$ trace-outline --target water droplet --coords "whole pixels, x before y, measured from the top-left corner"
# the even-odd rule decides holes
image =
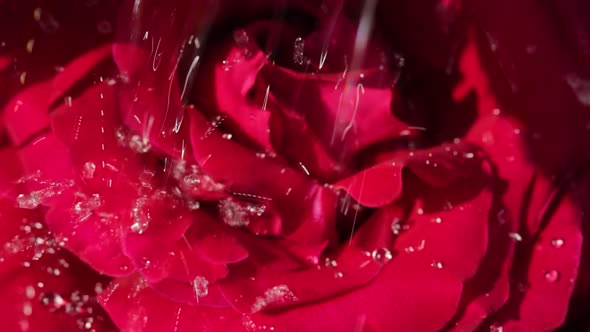
[[[26,49],[28,53],[32,53],[33,52],[33,48],[35,43],[35,40],[34,39],[30,39],[27,43],[26,45]]]
[[[249,41],[249,37],[247,33],[244,29],[238,29],[233,32],[233,36],[235,43],[239,46],[246,47]]]
[[[209,193],[221,192],[225,190],[225,186],[222,184],[215,181],[209,176],[201,171],[197,165],[187,165],[185,161],[182,160],[174,162],[172,173],[175,179],[179,180],[179,185],[184,194],[193,197]]]
[[[195,201],[189,200],[186,204],[187,208],[191,210],[196,210],[200,209],[200,203],[199,201]]]
[[[80,194],[79,197],[81,200],[75,203],[73,210],[73,212],[78,216],[76,221],[81,222],[87,220],[93,213],[97,209],[102,205],[102,200],[98,194],[94,194],[90,197],[86,197],[84,194]]]
[[[518,233],[514,232],[510,232],[509,234],[508,232],[508,236],[512,239],[518,242],[521,242],[523,240],[522,236]]]
[[[17,203],[19,208],[26,209],[34,209],[38,207],[40,205],[41,201],[39,197],[33,193],[29,194],[31,195],[25,194],[19,194],[17,197]]]
[[[233,136],[231,133],[224,133],[223,135],[222,133],[222,138],[229,140],[231,140]]]
[[[441,224],[442,222],[442,218],[438,217],[436,217],[432,219],[432,223],[433,222],[437,224]]]
[[[144,196],[137,199],[135,202],[134,206],[131,210],[131,215],[133,222],[130,228],[132,232],[139,234],[143,234],[147,229],[151,220],[151,216],[147,207],[147,197]]]
[[[493,325],[491,325],[489,329],[490,332],[503,332],[503,326]]]
[[[42,9],[38,7],[34,9],[33,13],[33,17],[36,22],[40,21],[42,13]]]
[[[394,235],[399,235],[402,229],[401,219],[399,218],[394,218],[393,222],[392,220],[391,228]]]
[[[101,21],[97,24],[97,30],[102,34],[108,34],[112,32],[113,31],[111,23],[105,20]]]
[[[444,265],[441,261],[435,261],[431,263],[431,266],[437,269],[441,269],[445,266]]]
[[[371,254],[371,256],[375,262],[382,264],[384,264],[390,261],[393,257],[393,256],[390,250],[386,248],[378,248],[374,250],[373,250]]]
[[[325,261],[325,266],[328,267],[329,267],[333,268],[338,266],[338,264],[336,260],[333,260],[329,258],[326,258]]]
[[[205,277],[201,276],[196,276],[192,283],[194,295],[196,299],[197,303],[199,300],[199,298],[204,297],[208,295],[208,288],[209,282]]]
[[[299,65],[303,65],[304,63],[304,40],[300,37],[299,37],[295,39],[294,45],[293,62]]]
[[[56,311],[64,307],[67,303],[65,299],[60,295],[56,293],[52,292],[48,292],[41,295],[40,298],[42,304],[48,307],[48,309],[52,312]]]
[[[95,284],[94,290],[96,294],[100,294],[101,293],[104,291],[104,287],[102,283],[99,282]]]
[[[94,176],[96,169],[96,165],[92,162],[86,162],[83,166],[81,176],[85,179],[92,179]]]
[[[559,238],[556,238],[551,241],[551,245],[555,248],[560,248],[564,245],[565,241],[563,239]]]
[[[559,280],[560,277],[560,273],[556,270],[549,270],[551,271],[547,271],[544,276],[546,281],[552,283],[553,283]]]
[[[77,321],[78,327],[83,330],[89,330],[96,331],[93,329],[94,323],[94,318],[92,317],[85,317],[83,318],[79,318]]]
[[[31,192],[27,194],[19,194],[17,197],[17,204],[20,208],[27,209],[34,209],[44,202],[44,200],[61,194],[64,190],[74,185],[74,182],[70,180],[62,183],[58,182],[53,182],[39,181],[35,178],[24,178],[18,181],[21,183],[24,183],[30,181],[46,186],[44,188]]]
[[[342,272],[338,272],[336,273],[335,274],[335,278],[339,279],[343,277],[344,276]]]
[[[23,313],[25,316],[29,316],[31,315],[33,310],[32,305],[31,303],[27,301],[23,305]]]
[[[150,267],[151,265],[151,261],[146,257],[141,257],[139,262],[141,267],[144,269],[146,269]]]
[[[590,80],[584,79],[578,75],[574,73],[567,75],[565,79],[577,97],[579,102],[583,105],[590,106]]]
[[[36,294],[35,288],[32,286],[27,286],[25,289],[25,294],[28,299],[33,299],[35,296],[35,292]]]
[[[150,150],[151,146],[149,143],[148,139],[139,135],[132,135],[129,141],[129,148],[130,148],[134,151],[141,154],[146,153]]]
[[[505,209],[500,209],[497,214],[497,219],[498,221],[501,225],[505,224],[508,220],[507,219],[508,217]]]

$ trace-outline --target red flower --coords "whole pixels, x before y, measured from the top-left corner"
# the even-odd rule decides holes
[[[590,13],[568,1],[551,8],[525,0],[515,2],[423,1],[222,1],[129,1],[120,7],[112,1],[89,1],[85,4],[8,2],[2,22],[29,29],[24,39],[10,32],[2,45],[0,80],[9,87],[0,97],[3,102],[0,157],[5,161],[0,176],[2,243],[0,273],[8,330],[185,331],[472,331],[537,331],[581,324],[589,292],[588,259],[582,256],[587,183],[585,146],[588,99],[584,14]],[[573,38],[560,44],[557,27]],[[568,22],[547,15],[558,11]],[[553,115],[557,105],[565,107],[562,115]],[[527,25],[517,29],[522,16]]]

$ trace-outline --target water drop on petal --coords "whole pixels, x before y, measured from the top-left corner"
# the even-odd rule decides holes
[[[42,304],[48,307],[49,310],[53,312],[54,311],[58,310],[63,307],[67,304],[66,300],[60,295],[56,293],[50,292],[41,295],[40,298]]]
[[[437,269],[442,269],[444,266],[442,262],[440,261],[435,261],[431,263],[431,266]]]
[[[565,241],[563,239],[559,238],[556,238],[551,241],[551,245],[555,248],[560,248],[564,245]]]
[[[521,242],[523,240],[521,235],[520,234],[515,232],[508,233],[509,237],[518,242]]]
[[[94,163],[90,162],[86,162],[83,166],[82,172],[81,174],[84,179],[92,179],[94,176],[96,170],[96,166]]]
[[[551,283],[553,283],[559,280],[560,276],[560,274],[558,271],[554,270],[550,270],[545,273],[545,280]]]
[[[294,48],[293,59],[294,63],[298,64],[299,65],[303,65],[304,61],[304,41],[301,37],[297,37],[294,43]]]
[[[390,261],[393,257],[393,256],[390,250],[386,248],[378,248],[374,250],[373,250],[371,254],[371,256],[375,262],[382,264],[384,264]]]
[[[490,332],[503,332],[503,326],[491,325],[489,329]]]
[[[208,288],[209,282],[205,277],[201,276],[196,276],[192,283],[194,295],[198,303],[200,297],[204,297],[208,295]]]
[[[399,218],[395,218],[392,223],[391,226],[392,231],[394,235],[398,235],[401,231],[402,229],[402,225]]]

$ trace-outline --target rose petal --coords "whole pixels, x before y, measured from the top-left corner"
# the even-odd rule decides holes
[[[0,174],[0,197],[14,197],[16,192],[16,187],[15,183],[22,175],[22,169],[20,164],[18,161],[18,154],[16,150],[10,147],[0,148],[0,164],[4,165],[2,171]]]
[[[364,285],[375,277],[381,269],[381,265],[362,252],[354,249],[345,250],[337,259],[338,263],[338,269],[328,268],[313,268],[302,271],[284,272],[277,274],[271,271],[259,270],[255,277],[244,279],[241,275],[223,281],[220,286],[229,303],[241,312],[250,313],[286,306],[298,305],[316,301],[339,294]],[[313,284],[308,282],[314,280]],[[340,272],[341,276],[336,275]]]
[[[585,124],[590,121],[584,87],[587,77],[578,65],[578,55],[563,46],[565,42],[563,30],[555,28],[559,22],[554,22],[559,15],[553,15],[552,7],[533,1],[527,0],[516,3],[509,1],[499,1],[479,3],[474,7],[474,21],[478,31],[478,45],[480,49],[483,66],[488,72],[491,85],[496,93],[502,109],[522,122],[531,139],[527,139],[527,149],[536,164],[549,176],[565,173],[589,159],[586,144],[590,141]],[[510,28],[517,25],[524,28],[515,30]],[[565,114],[557,111],[561,109],[566,109]],[[554,6],[566,8],[566,4]]]
[[[461,144],[457,145],[450,144],[431,149],[407,153],[401,153],[387,161],[371,167],[338,182],[333,187],[344,190],[357,201],[361,204],[368,207],[381,207],[394,201],[399,197],[403,189],[404,178],[403,173],[404,169],[409,170],[426,183],[435,187],[441,187],[446,186],[460,179],[479,171],[481,160],[476,150],[469,146]]]
[[[192,110],[191,115],[191,137],[194,157],[202,169],[216,181],[228,186],[231,192],[240,196],[248,197],[255,201],[269,202],[281,213],[284,234],[289,234],[304,221],[300,218],[303,211],[294,211],[293,207],[308,201],[308,194],[316,184],[302,174],[291,169],[279,161],[261,157],[254,152],[230,140],[224,139],[214,126],[205,120],[203,116]],[[237,168],[233,166],[241,165]]]
[[[18,209],[12,204],[3,200],[0,204],[0,215],[2,216],[0,244],[2,249],[1,253],[0,274],[1,283],[0,292],[5,300],[1,302],[0,307],[7,316],[3,316],[4,329],[8,331],[52,331],[75,330],[81,322],[97,329],[109,329],[113,327],[108,316],[93,302],[97,285],[106,284],[108,279],[99,275],[63,249],[56,238],[52,236],[42,219],[40,211]],[[59,298],[60,302],[55,301]]]
[[[189,331],[194,331],[195,327],[212,332],[217,331],[228,331],[228,321],[241,319],[233,315],[233,310],[209,308],[182,304],[172,301],[160,296],[145,284],[133,279],[116,279],[106,291],[101,294],[99,299],[102,305],[118,327],[122,330],[129,330],[147,332],[151,331],[156,332],[174,330],[178,332]]]
[[[109,214],[101,214],[94,205],[102,204],[93,198],[80,197],[72,190],[68,190],[60,195],[55,205],[51,207],[46,216],[46,220],[50,228],[57,236],[67,239],[66,246],[71,251],[76,253],[79,258],[89,264],[97,271],[113,276],[125,276],[131,274],[131,260],[122,252],[121,245],[123,238],[117,227],[119,222],[117,215]]]
[[[509,301],[491,320],[505,326],[508,330],[528,329],[541,330],[556,328],[562,324],[566,315],[570,298],[573,291],[580,261],[582,238],[580,230],[581,217],[577,207],[568,196],[560,200],[557,209],[542,217],[548,219],[546,226],[537,236],[519,246],[512,272],[512,277],[516,284],[511,290]]]

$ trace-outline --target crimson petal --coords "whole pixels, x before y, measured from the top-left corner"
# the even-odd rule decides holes
[[[364,170],[338,182],[333,186],[337,189],[342,189],[362,205],[369,207],[382,207],[398,199],[402,192],[404,181],[403,171],[407,169],[427,184],[434,187],[444,187],[458,180],[469,176],[480,170],[482,162],[481,157],[476,149],[466,144],[446,144],[432,149],[400,153],[386,162],[383,162]]]

